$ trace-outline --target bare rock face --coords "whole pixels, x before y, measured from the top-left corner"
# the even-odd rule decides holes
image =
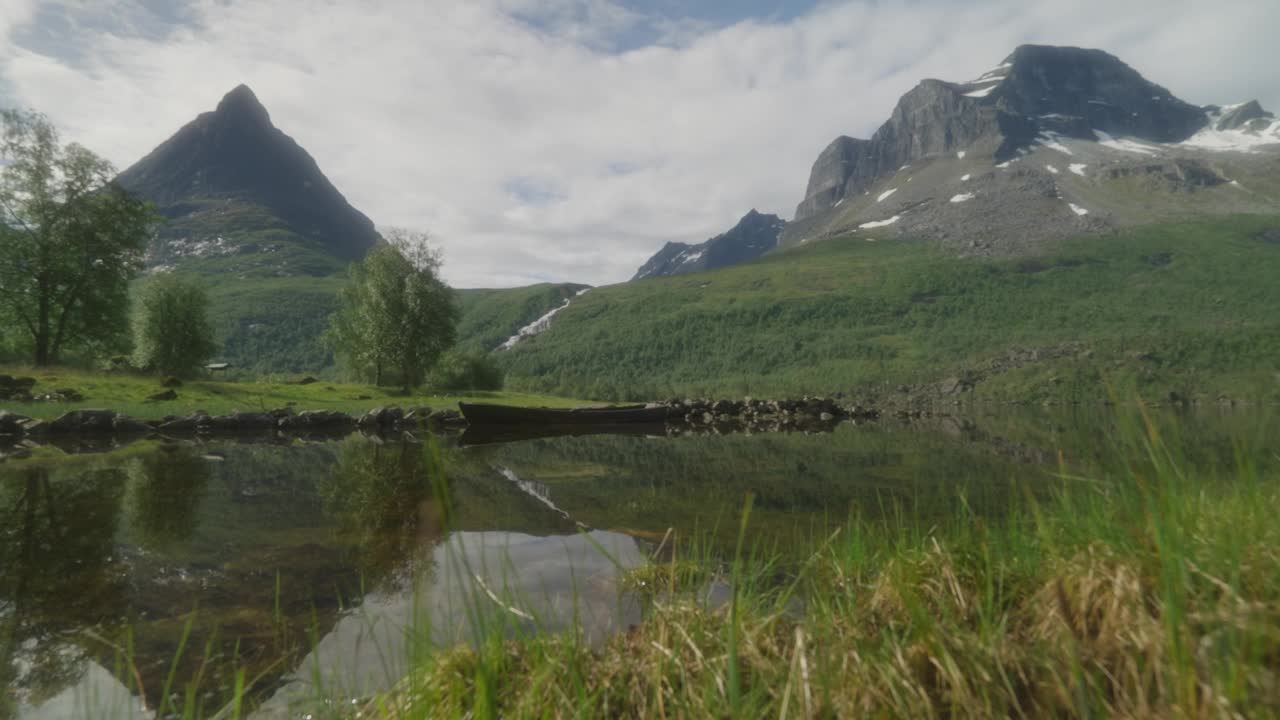
[[[996,68],[968,84],[925,79],[900,99],[891,116],[868,141],[840,136],[817,157],[804,198],[796,209],[796,221],[804,221],[854,197],[905,166],[924,158],[981,148],[997,163],[1012,159],[1046,133],[1097,141],[1102,133],[1161,142],[1177,142],[1189,138],[1208,123],[1204,110],[1175,98],[1168,90],[1147,80],[1117,58],[1100,50],[1029,45],[1020,47]],[[1260,111],[1242,106],[1228,122],[1246,122]]]
[[[639,269],[633,280],[698,272],[738,264],[755,258],[775,248],[785,223],[776,215],[762,214],[753,209],[749,212],[729,231],[696,245],[681,243],[668,243]]]
[[[825,148],[813,165],[805,197],[796,211],[796,219],[802,219],[832,206],[845,196],[850,182],[865,176],[872,161],[870,141],[841,136]]]
[[[1158,142],[1177,142],[1187,139],[1207,123],[1203,109],[1180,100],[1163,87],[1147,80],[1135,70],[1111,54],[1098,50],[1067,47],[1026,45],[1020,47],[1006,60],[1007,76],[989,97],[1008,112],[1034,120],[1046,115],[1084,118],[1090,128],[1119,136],[1127,136]]]
[[[1252,127],[1257,124],[1268,123],[1276,118],[1274,114],[1263,109],[1256,99],[1239,105],[1225,110],[1218,119],[1215,125],[1215,129],[1221,131],[1236,130]]]

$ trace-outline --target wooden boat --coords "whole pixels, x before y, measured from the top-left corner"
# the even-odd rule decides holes
[[[589,407],[566,409],[538,407],[519,407],[490,404],[459,403],[459,407],[469,424],[502,425],[591,425],[643,423],[657,423],[665,421],[667,414],[667,407],[659,405],[644,405]]]
[[[460,447],[511,443],[529,440],[562,437],[578,437],[602,435],[666,437],[665,421],[646,423],[580,424],[470,424],[457,441]]]

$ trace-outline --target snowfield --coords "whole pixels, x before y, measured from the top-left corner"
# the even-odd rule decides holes
[[[864,223],[858,226],[861,229],[872,229],[892,225],[900,219],[901,215],[896,215],[891,218],[881,221],[875,221]]]

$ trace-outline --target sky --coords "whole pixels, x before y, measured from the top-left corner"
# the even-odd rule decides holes
[[[624,281],[667,241],[699,242],[728,229],[751,208],[791,219],[819,151],[840,134],[866,138],[887,118],[898,98],[926,76],[961,81],[979,76],[1024,42],[1105,48],[1189,102],[1222,104],[1255,98],[1280,111],[1280,64],[1272,47],[1280,16],[1278,0],[798,0],[75,0],[0,0],[0,107],[26,107],[48,114],[68,141],[80,142],[125,169],[241,82],[250,85],[280,128],[310,152],[333,183],[379,226],[426,230],[443,253],[445,278],[457,287],[500,287],[555,280],[603,284]]]

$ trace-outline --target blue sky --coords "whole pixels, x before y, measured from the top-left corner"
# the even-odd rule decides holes
[[[623,280],[667,241],[697,242],[726,230],[751,208],[791,218],[818,152],[839,134],[868,137],[889,114],[898,98],[924,77],[963,81],[986,72],[1022,42],[1105,48],[1191,103],[1228,103],[1256,97],[1272,110],[1280,109],[1280,67],[1273,48],[1280,8],[1276,0],[833,0],[822,2],[625,0],[0,0],[0,105],[42,110],[72,139],[126,168],[241,82],[253,88],[278,126],[305,147],[348,199],[380,225],[429,230],[444,252],[446,277],[459,286],[517,285],[549,278],[598,284]]]

